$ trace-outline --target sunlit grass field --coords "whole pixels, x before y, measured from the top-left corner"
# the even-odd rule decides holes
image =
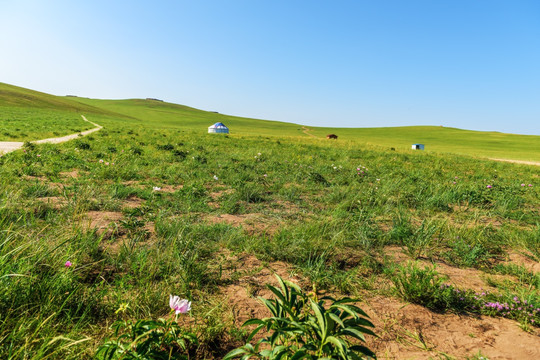
[[[415,314],[482,321],[485,326],[501,326],[492,319],[503,319],[521,344],[533,344],[538,337],[540,298],[540,212],[538,167],[496,162],[447,153],[411,151],[377,142],[373,143],[345,135],[337,141],[315,138],[288,124],[279,137],[280,123],[269,122],[255,130],[256,120],[228,118],[184,107],[142,100],[110,101],[68,99],[79,103],[87,119],[104,126],[99,132],[62,144],[26,145],[24,149],[0,157],[0,359],[91,359],[105,339],[115,338],[111,325],[118,320],[156,319],[169,316],[169,293],[192,301],[192,311],[180,319],[180,325],[197,335],[198,344],[190,344],[187,351],[191,359],[220,359],[231,350],[246,343],[248,331],[240,324],[253,316],[267,316],[255,297],[270,297],[264,286],[273,279],[272,273],[294,280],[317,297],[325,294],[358,298],[362,308],[369,307],[379,339],[369,339],[367,345],[380,354],[388,353],[388,343],[400,351],[414,349],[426,357],[444,354],[451,358],[476,358],[489,350],[483,329],[462,330],[465,341],[479,340],[474,352],[438,343],[437,336],[417,335],[418,328],[383,315],[384,304],[395,304],[398,313],[409,303],[420,305]],[[232,129],[231,135],[206,134],[206,126],[221,119]],[[423,323],[422,329],[445,327],[444,320]],[[504,314],[487,305],[497,303],[513,307]],[[319,137],[330,130],[313,128],[312,132]],[[532,310],[521,310],[525,300]]]
[[[220,120],[232,129],[232,134],[247,135],[289,136],[315,137],[325,141],[328,134],[337,134],[340,141],[347,141],[362,146],[371,145],[383,148],[394,148],[400,151],[408,151],[414,143],[425,143],[427,152],[449,153],[489,158],[499,158],[521,160],[540,161],[540,136],[517,135],[494,132],[481,132],[434,126],[417,126],[382,128],[332,128],[310,127],[274,121],[257,120],[224,115],[198,110],[184,106],[148,100],[110,100],[76,99],[83,103],[140,119],[159,128],[180,128],[204,132],[209,125]]]
[[[23,109],[19,107],[1,107],[0,114],[0,141],[29,141],[57,137],[74,133],[78,133],[93,127],[93,125],[82,120],[81,116],[75,113],[67,113],[62,111],[58,111],[42,109]]]
[[[181,130],[205,133],[208,126],[218,121],[224,122],[231,130],[231,136],[253,136],[251,135],[306,138],[311,137],[326,141],[326,135],[332,133],[337,134],[340,142],[350,142],[350,146],[371,146],[384,150],[393,148],[397,151],[411,152],[411,143],[422,143],[426,145],[426,152],[442,154],[457,154],[475,157],[535,161],[540,161],[540,136],[517,135],[494,132],[481,132],[434,126],[416,126],[385,128],[331,128],[309,127],[290,123],[243,118],[195,109],[187,106],[152,100],[133,99],[129,100],[102,100],[73,97],[58,97],[0,83],[0,141],[17,141],[32,140],[75,132],[89,128],[91,125],[81,120],[80,114],[95,115],[106,124],[121,124],[136,127],[169,130]]]

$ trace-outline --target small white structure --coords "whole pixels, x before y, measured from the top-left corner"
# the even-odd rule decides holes
[[[424,144],[412,144],[412,149],[415,150],[424,150]]]
[[[208,133],[229,133],[229,128],[225,126],[222,122],[218,122],[212,125],[213,126],[208,127]]]

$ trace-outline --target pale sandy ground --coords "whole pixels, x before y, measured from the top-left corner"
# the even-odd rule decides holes
[[[38,144],[47,143],[51,143],[53,144],[65,142],[79,137],[80,135],[84,136],[102,129],[102,126],[99,125],[86,119],[85,115],[81,115],[84,121],[86,121],[96,126],[95,128],[78,133],[65,136],[61,137],[51,138],[34,141],[34,143]],[[19,149],[23,146],[24,142],[0,142],[0,155],[14,151]]]
[[[506,159],[490,158],[490,160],[508,162],[522,164],[531,165],[540,166],[540,162],[531,161],[527,161],[517,160]]]

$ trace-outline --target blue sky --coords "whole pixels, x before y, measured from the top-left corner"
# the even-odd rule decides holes
[[[0,81],[59,95],[70,94],[99,98],[157,97],[168,101],[228,114],[292,122],[315,126],[368,127],[414,125],[442,125],[468,129],[540,135],[540,1],[414,1],[304,1],[258,0],[125,1],[0,0]]]

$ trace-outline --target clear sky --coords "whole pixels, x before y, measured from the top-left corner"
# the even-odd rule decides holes
[[[540,135],[540,1],[498,0],[369,0],[333,1],[305,0],[192,0],[188,1],[58,0],[0,0],[0,81],[58,95],[71,94],[96,98],[135,98],[156,97],[172,102],[227,114],[293,122],[315,126],[368,127],[411,125],[442,125],[468,129]]]

